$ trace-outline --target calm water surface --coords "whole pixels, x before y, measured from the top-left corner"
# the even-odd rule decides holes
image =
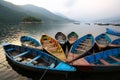
[[[98,34],[103,33],[105,33],[107,27],[120,31],[120,26],[103,26],[95,25],[91,23],[90,25],[84,24],[86,23],[81,23],[80,25],[72,24],[74,23],[58,24],[47,24],[43,23],[45,24],[22,24],[11,26],[12,27],[6,26],[0,26],[0,44],[2,44],[4,42],[15,44],[21,45],[20,44],[20,37],[24,35],[30,36],[34,38],[39,41],[42,34],[48,34],[54,38],[55,34],[58,32],[62,32],[66,35],[67,35],[72,31],[76,31],[74,32],[78,33],[79,37],[81,37],[86,34],[93,34],[95,38]],[[87,74],[80,76],[81,75],[76,74],[78,75],[77,78],[74,78],[74,80],[100,80],[107,79],[116,80],[112,78],[115,77],[120,78],[118,74],[120,74],[118,73],[116,74],[108,74],[106,75],[110,77],[103,76],[105,75],[103,74],[93,74],[96,76],[91,75],[91,76]],[[0,45],[1,55],[5,56],[4,55],[4,52],[1,46]],[[119,37],[115,36],[109,35],[111,38],[113,40]],[[85,78],[80,78],[80,77],[84,77]],[[78,77],[79,76],[79,79]]]

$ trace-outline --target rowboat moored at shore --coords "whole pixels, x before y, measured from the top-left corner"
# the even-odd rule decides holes
[[[27,36],[21,36],[20,41],[23,46],[33,46],[37,47],[40,46],[40,43],[35,39],[31,37]]]
[[[80,38],[76,41],[75,42],[72,46],[67,56],[67,62],[70,62],[78,58],[85,56],[88,52],[89,51],[91,50],[94,45],[94,38],[92,34],[88,34]]]
[[[49,74],[49,72],[52,73],[61,73],[63,74],[71,72],[75,72],[76,70],[76,68],[69,65],[70,64],[65,63],[57,58],[48,54],[47,53],[37,49],[31,48],[25,46],[21,46],[10,44],[3,44],[3,49],[4,47],[6,57],[8,62],[11,66],[16,68],[20,70],[24,70],[27,71],[32,74],[36,73],[40,73],[46,71],[46,69]]]
[[[50,54],[56,57],[65,62],[66,60],[66,56],[62,48],[58,42],[56,40],[49,36],[44,34],[43,36],[42,34],[40,41],[43,48],[44,49]]]
[[[108,28],[106,28],[106,33],[117,36],[120,36],[120,31],[115,30]]]
[[[71,65],[76,67],[79,71],[88,72],[116,72],[120,71],[120,48],[114,48],[116,49],[112,49],[96,53],[88,56],[84,57],[72,62],[71,64],[70,62]]]

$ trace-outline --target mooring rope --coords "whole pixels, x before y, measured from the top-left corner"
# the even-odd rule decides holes
[[[40,79],[41,80],[42,80],[49,68],[49,66],[44,72]]]
[[[40,79],[41,80],[42,80],[49,68],[53,68],[55,65],[53,62],[51,65],[47,67]]]

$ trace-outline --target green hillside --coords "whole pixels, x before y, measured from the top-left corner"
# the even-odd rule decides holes
[[[0,23],[9,24],[14,24],[19,23],[24,16],[26,16],[26,14],[24,13],[19,12],[14,10],[12,10],[0,4]]]
[[[42,22],[47,23],[62,22],[69,22],[70,20],[66,18],[56,15],[49,11],[43,8],[32,5],[28,5],[20,6],[12,4],[12,3],[1,0],[0,1],[0,24],[17,24],[21,22],[24,17],[32,16],[33,17],[37,19],[42,20]]]

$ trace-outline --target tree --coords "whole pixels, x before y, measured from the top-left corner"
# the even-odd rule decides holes
[[[30,16],[26,16],[28,17],[25,17],[21,20],[24,22],[41,22],[43,20]]]

